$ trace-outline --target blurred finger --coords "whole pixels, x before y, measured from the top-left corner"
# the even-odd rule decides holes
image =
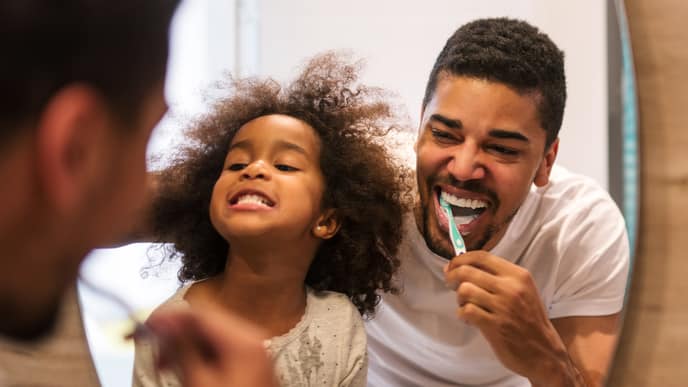
[[[171,368],[178,368],[181,377],[188,386],[240,385],[261,386],[273,386],[274,380],[272,363],[262,343],[266,335],[250,324],[212,306],[202,308],[170,311],[151,316],[148,322],[152,328],[163,333],[160,341],[165,341],[165,357],[172,364]]]

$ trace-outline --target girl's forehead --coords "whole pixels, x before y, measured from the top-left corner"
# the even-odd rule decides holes
[[[231,143],[230,149],[236,146],[242,147],[250,145],[252,148],[264,146],[270,146],[279,143],[288,144],[292,144],[305,150],[309,153],[317,153],[320,149],[320,140],[314,128],[307,123],[299,119],[287,115],[277,114],[272,114],[253,119],[245,124],[238,130]]]

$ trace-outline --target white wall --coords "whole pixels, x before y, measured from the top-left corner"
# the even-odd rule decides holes
[[[417,127],[421,102],[428,75],[435,59],[448,37],[461,25],[476,18],[506,16],[524,19],[541,28],[565,53],[569,95],[561,135],[561,143],[558,161],[571,169],[589,175],[607,188],[607,115],[606,2],[598,0],[559,1],[545,0],[503,0],[481,1],[432,0],[418,1],[375,0],[324,1],[320,0],[259,0],[259,42],[256,73],[286,80],[295,75],[297,68],[307,57],[326,49],[352,49],[355,55],[367,60],[364,82],[394,90],[407,107],[414,127]],[[407,152],[413,158],[410,145]]]

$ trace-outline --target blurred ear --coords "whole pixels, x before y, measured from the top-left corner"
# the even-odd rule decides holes
[[[559,138],[555,139],[546,152],[542,161],[536,172],[534,182],[536,186],[541,187],[546,185],[549,181],[549,177],[556,158],[558,152]]]
[[[107,176],[98,176],[102,166],[110,120],[107,108],[103,99],[97,91],[85,85],[75,84],[63,88],[50,99],[42,112],[36,129],[38,174],[41,180],[44,195],[56,210],[64,213],[75,210],[88,195],[89,191],[99,180],[103,181]]]
[[[323,213],[318,220],[312,230],[313,234],[316,238],[325,239],[329,239],[333,237],[338,231],[340,227],[340,223],[336,215],[336,211],[333,209],[326,209]]]

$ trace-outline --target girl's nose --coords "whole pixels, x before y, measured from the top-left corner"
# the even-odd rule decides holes
[[[258,160],[253,162],[246,166],[242,172],[242,177],[246,179],[262,179],[269,180],[270,176],[269,169],[268,165],[262,160]]]

